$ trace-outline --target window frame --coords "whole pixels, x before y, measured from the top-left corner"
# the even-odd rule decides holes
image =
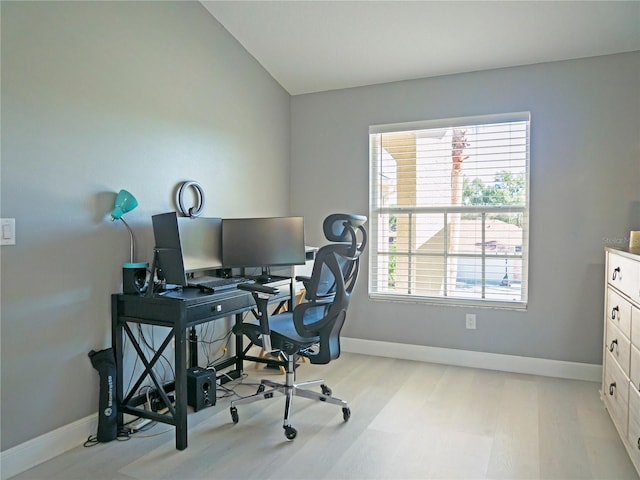
[[[528,305],[529,277],[530,200],[531,126],[531,112],[515,112],[513,113],[484,115],[412,122],[378,125],[370,125],[369,130],[369,208],[370,230],[368,295],[372,300],[391,301],[457,306],[470,306],[478,308],[494,308],[514,310],[526,310]],[[375,156],[377,150],[376,139],[379,134],[397,133],[430,129],[460,128],[470,126],[513,122],[526,123],[525,184],[524,206],[509,206],[476,205],[470,206],[447,205],[442,207],[424,206],[382,206],[378,204],[381,182],[379,182],[381,163]],[[460,258],[468,257],[482,260],[482,278],[481,287],[483,297],[487,286],[485,263],[487,258],[514,258],[521,261],[522,282],[520,300],[498,300],[489,298],[474,298],[442,295],[428,295],[416,293],[381,292],[378,284],[379,256],[384,254],[389,260],[393,256],[397,256],[398,252],[379,251],[379,240],[382,234],[389,232],[381,230],[380,217],[388,218],[391,214],[443,214],[445,245],[444,252],[429,256],[442,258],[445,266],[443,285],[447,282],[446,267],[448,258],[452,256]],[[487,255],[484,239],[487,214],[496,214],[517,213],[522,214],[522,248],[521,255]],[[482,253],[448,253],[447,215],[451,213],[479,213],[482,217]],[[399,252],[407,257],[429,255],[417,251],[418,247],[409,245],[407,252]],[[411,274],[407,272],[407,283],[411,284]]]

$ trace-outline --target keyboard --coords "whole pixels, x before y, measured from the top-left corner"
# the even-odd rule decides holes
[[[189,286],[203,289],[213,293],[214,292],[219,292],[231,289],[237,288],[237,285],[244,283],[254,283],[254,280],[242,277],[232,277],[226,278],[206,276],[202,276],[190,280],[188,284]]]

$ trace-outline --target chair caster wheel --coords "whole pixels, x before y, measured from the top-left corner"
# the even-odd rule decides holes
[[[323,394],[327,396],[331,396],[332,395],[332,391],[327,385],[323,384],[321,384],[321,390]]]
[[[256,395],[257,394],[259,394],[265,391],[265,386],[264,384],[260,384],[257,389]]]
[[[233,423],[238,423],[239,419],[238,412],[236,407],[230,407],[231,418],[232,418]]]
[[[351,412],[349,407],[346,407],[342,409],[343,414],[343,418],[345,422],[348,421],[351,415]]]
[[[297,430],[294,428],[290,426],[286,426],[284,427],[283,427],[285,431],[285,435],[288,440],[292,440],[296,438],[297,434]]]

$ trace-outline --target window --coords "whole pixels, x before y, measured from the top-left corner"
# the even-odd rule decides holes
[[[529,113],[507,114],[370,127],[370,232],[369,293],[372,298],[519,308],[526,308],[527,290],[529,168]]]

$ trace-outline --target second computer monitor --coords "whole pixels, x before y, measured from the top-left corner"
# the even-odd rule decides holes
[[[305,242],[303,217],[266,217],[264,218],[239,218],[222,220],[222,263],[226,268],[239,267],[261,267],[265,269],[272,266],[283,266],[305,264]]]
[[[155,241],[155,249],[158,256],[159,264],[168,284],[187,285],[187,275],[196,272],[214,270],[222,267],[221,250],[221,218],[197,217],[193,218],[185,217],[178,217],[175,212],[154,215],[152,219]]]

